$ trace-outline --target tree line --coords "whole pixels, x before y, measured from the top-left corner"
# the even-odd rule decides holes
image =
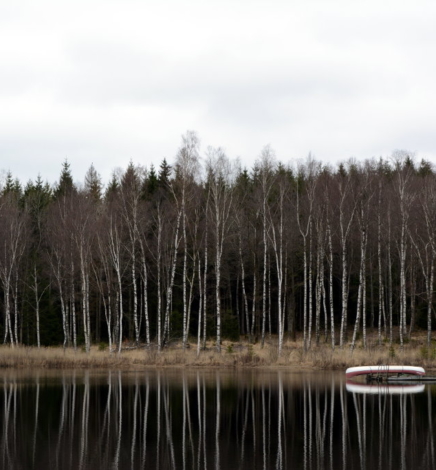
[[[377,331],[377,343],[398,341],[402,348],[415,328],[426,328],[429,345],[432,335],[434,270],[436,251],[436,173],[431,164],[423,160],[418,165],[407,151],[397,151],[388,159],[349,161],[333,167],[311,158],[291,166],[277,160],[271,147],[265,147],[251,170],[241,167],[237,160],[230,160],[221,148],[209,148],[201,156],[199,139],[194,132],[187,132],[171,166],[164,160],[158,169],[129,164],[127,169],[114,172],[106,187],[92,164],[82,185],[74,184],[69,162],[65,161],[58,182],[51,186],[39,177],[24,186],[8,172],[0,195],[0,228],[1,334],[6,344],[82,346],[88,351],[93,343],[108,342],[110,349],[120,351],[125,343],[162,349],[173,341],[181,341],[184,347],[196,347],[199,354],[211,338],[220,352],[223,338],[264,342],[273,335],[281,353],[285,337],[301,334],[305,351],[326,342],[333,347],[354,349],[359,339],[366,348],[368,328]]]

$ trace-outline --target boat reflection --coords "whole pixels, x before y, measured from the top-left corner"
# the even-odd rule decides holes
[[[392,395],[415,394],[424,392],[425,388],[425,384],[395,384],[381,383],[377,382],[366,384],[353,381],[346,381],[346,390],[349,392],[354,393],[374,395]]]

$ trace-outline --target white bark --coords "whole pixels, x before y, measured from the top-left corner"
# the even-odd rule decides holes
[[[220,293],[221,283],[221,266],[224,244],[230,225],[230,215],[233,204],[233,193],[231,185],[231,170],[229,161],[221,149],[209,149],[208,173],[210,192],[212,219],[214,224],[215,234],[215,275],[216,279],[215,286],[216,314],[216,350],[221,353],[221,297]]]
[[[382,181],[380,178],[379,183],[378,211],[378,217],[377,221],[378,225],[377,234],[377,247],[378,269],[378,284],[379,288],[378,305],[379,314],[378,321],[378,341],[380,346],[382,342],[382,323],[383,301],[383,295],[384,289],[383,289],[382,266],[381,241],[381,187]]]
[[[251,333],[249,322],[248,301],[245,285],[245,268],[243,259],[242,254],[242,247],[241,232],[239,229],[239,253],[241,269],[241,279],[243,299],[244,311],[244,315],[246,326],[246,332],[249,337],[249,341],[252,342]]]
[[[331,334],[331,342],[332,350],[336,349],[335,348],[335,339],[334,316],[334,312],[333,289],[333,251],[331,230],[329,218],[327,221],[327,233],[329,249],[329,300],[330,312]]]
[[[198,259],[199,257],[198,266],[198,274],[199,296],[199,303],[198,314],[197,337],[197,357],[200,355],[201,341],[202,316],[203,302],[202,276],[201,273],[201,258],[199,254]]]
[[[148,307],[148,270],[145,252],[144,242],[140,239],[141,257],[141,261],[142,269],[141,273],[143,284],[143,304],[145,325],[146,339],[146,344],[148,348],[151,344],[150,335],[149,312]]]
[[[158,208],[157,221],[158,226],[157,227],[158,232],[157,237],[157,295],[158,299],[157,318],[157,333],[158,351],[160,352],[162,348],[162,298],[161,287],[162,279],[161,281],[162,273],[161,275],[162,239],[162,225],[161,208],[159,204]]]
[[[20,214],[18,208],[13,206],[14,201],[11,201],[0,208],[4,213],[0,212],[0,217],[2,218],[1,237],[0,270],[0,278],[3,285],[4,297],[5,327],[5,331],[4,342],[6,342],[9,335],[12,347],[15,345],[14,332],[12,327],[11,310],[11,300],[10,296],[13,288],[13,276],[17,269],[25,248],[25,219],[23,214]]]
[[[351,187],[352,183],[349,177],[346,177],[346,181],[341,181],[339,185],[340,195],[340,204],[339,208],[340,214],[340,239],[341,247],[342,269],[342,309],[340,335],[340,348],[343,348],[344,338],[347,328],[348,298],[348,275],[347,252],[347,245],[350,232],[356,209],[357,201],[354,201],[349,213],[348,222],[346,221],[345,210],[345,203],[351,195]]]
[[[207,322],[207,275],[208,269],[207,271],[208,261],[208,228],[207,209],[206,211],[206,225],[205,232],[206,230],[205,239],[205,246],[204,261],[203,284],[203,349],[207,348],[206,347],[206,336],[207,328],[206,330]]]
[[[278,319],[278,355],[280,356],[283,348],[284,326],[284,320],[285,314],[283,306],[283,295],[284,273],[283,243],[284,227],[284,213],[285,189],[282,184],[279,189],[279,193],[277,198],[278,208],[278,215],[277,228],[274,222],[275,221],[271,220],[270,231],[271,244],[273,249],[276,263],[277,279],[277,293],[278,307],[277,311]]]
[[[361,259],[359,275],[359,284],[358,291],[357,308],[355,324],[352,340],[350,347],[351,351],[353,351],[355,347],[358,329],[359,329],[360,318],[362,314],[363,318],[363,324],[364,344],[365,346],[366,340],[365,335],[366,333],[364,316],[365,318],[365,308],[363,308],[363,314],[362,311],[362,302],[365,306],[363,299],[366,293],[364,288],[365,280],[366,247],[367,235],[367,227],[362,227],[361,234]],[[363,206],[361,209],[361,216],[363,220]]]
[[[177,217],[176,225],[172,250],[171,266],[170,275],[167,283],[166,296],[166,304],[164,325],[163,340],[164,344],[169,338],[170,324],[170,311],[172,303],[172,299],[174,283],[175,274],[177,262],[178,249],[180,241],[179,233],[180,225],[181,213],[179,210]]]
[[[117,298],[117,307],[118,317],[117,321],[118,325],[118,354],[121,353],[123,333],[123,298],[122,271],[121,248],[123,243],[121,238],[120,229],[117,225],[116,221],[110,215],[108,235],[108,246],[111,262],[114,269],[118,285]]]

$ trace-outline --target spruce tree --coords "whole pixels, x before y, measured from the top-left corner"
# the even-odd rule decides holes
[[[70,167],[70,165],[66,159],[63,164],[61,173],[59,181],[56,186],[54,193],[55,199],[68,194],[75,191],[76,189],[74,185]]]
[[[100,202],[102,197],[102,185],[101,178],[99,174],[92,163],[85,176],[85,192],[92,198],[94,202]]]

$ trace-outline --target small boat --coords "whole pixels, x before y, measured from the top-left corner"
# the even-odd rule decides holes
[[[365,366],[351,367],[346,370],[346,377],[349,378],[361,375],[374,376],[382,377],[390,375],[397,374],[397,376],[407,375],[424,376],[425,372],[424,368],[420,367],[400,365],[377,365],[373,366]]]

